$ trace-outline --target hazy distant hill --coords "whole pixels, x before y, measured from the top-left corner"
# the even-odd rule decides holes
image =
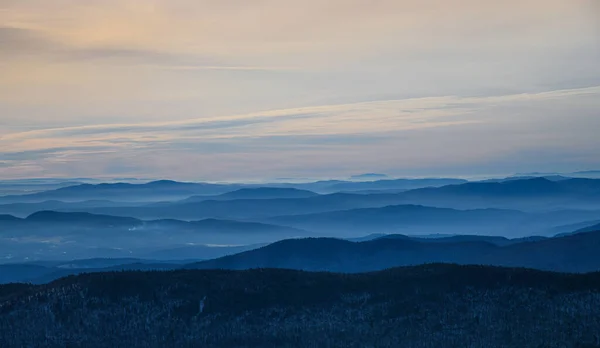
[[[275,192],[269,189],[242,190],[232,194],[234,199],[224,199],[212,196],[194,197],[186,200],[141,206],[134,206],[90,208],[83,207],[66,209],[72,211],[84,211],[109,215],[128,216],[145,219],[170,218],[174,219],[195,220],[205,218],[236,219],[252,219],[288,215],[298,215],[364,208],[374,208],[392,205],[410,204],[437,207],[464,209],[491,208],[543,211],[572,209],[600,209],[600,180],[582,179],[570,179],[556,182],[544,179],[528,179],[494,183],[469,183],[432,188],[415,189],[402,192],[366,194],[359,190],[357,194],[347,193],[340,193],[312,196],[304,198],[278,198],[256,197],[259,192]],[[558,221],[556,226],[600,218],[597,214],[580,220]],[[276,191],[282,196],[296,191]],[[255,198],[235,199],[239,197],[248,197],[249,194]],[[303,191],[299,194],[312,195]]]
[[[19,226],[25,227],[29,225],[35,227],[42,225],[50,227],[54,225],[60,225],[60,228],[65,228],[65,225],[75,228],[87,227],[110,228],[115,228],[124,227],[131,230],[136,228],[149,230],[162,228],[169,229],[184,228],[198,230],[212,230],[224,233],[235,231],[253,232],[258,230],[263,231],[280,231],[284,230],[291,231],[298,233],[301,231],[290,228],[255,222],[244,222],[227,220],[211,219],[206,219],[195,221],[170,220],[166,219],[158,220],[143,220],[127,217],[96,214],[81,212],[67,212],[41,211],[32,214],[26,218],[23,219],[8,215],[2,215],[1,221],[10,223],[17,222]],[[173,229],[173,233],[177,232]]]
[[[46,210],[58,211],[62,210],[64,211],[82,209],[90,209],[102,207],[120,207],[135,206],[144,204],[146,203],[124,202],[119,202],[104,200],[94,200],[70,202],[65,202],[54,200],[49,200],[49,201],[26,203],[16,203],[0,204],[0,214],[9,214],[21,217],[25,217],[33,213],[40,211],[48,211]]]
[[[283,199],[302,198],[306,198],[318,196],[318,194],[311,191],[292,188],[262,187],[258,188],[245,188],[222,194],[213,196],[193,196],[176,203],[186,203],[210,200],[224,200],[247,199]]]
[[[312,236],[312,233],[289,227],[277,226],[265,223],[209,219],[194,221],[166,220],[154,220],[146,221],[133,218],[85,213],[65,213],[48,211],[35,213],[24,219],[6,216],[0,220],[0,261],[11,262],[26,260],[104,257],[152,257],[153,252],[189,245],[217,244],[222,245],[242,245],[271,242],[287,238]],[[221,256],[204,252],[197,246],[198,258]],[[170,254],[169,258],[178,259],[183,256],[164,250],[163,254]]]
[[[372,190],[403,190],[428,187],[437,187],[450,184],[458,184],[467,182],[467,180],[447,178],[440,178],[386,179],[370,177],[362,177],[360,178],[353,178],[352,181],[336,180],[327,180],[314,182],[298,183],[274,183],[262,185],[269,187],[287,187],[308,190],[323,194],[342,192],[346,192]]]
[[[404,236],[389,238],[385,237],[363,242],[356,242],[327,238],[314,238],[280,241],[262,248],[186,266],[190,268],[212,268],[235,269],[262,268],[285,268],[315,271],[352,272],[374,271],[392,267],[440,262],[466,264],[481,264],[516,267],[524,267],[564,272],[583,272],[600,271],[600,230],[563,237],[545,239],[541,238],[526,239],[518,242],[501,245],[481,239],[457,238],[433,241],[427,239],[421,240]]]
[[[526,209],[545,210],[555,208],[567,208],[571,209],[586,208],[600,208],[600,180],[588,179],[573,179],[554,181],[542,178],[521,180],[511,180],[503,182],[474,182],[458,185],[450,185],[438,188],[425,188],[407,191],[397,194],[406,200],[415,204],[461,208],[489,207],[506,208],[522,210]]]
[[[576,275],[547,273],[529,270],[471,266],[428,265],[417,267],[393,269],[381,272],[351,275],[266,269],[239,272],[223,271],[119,272],[89,274],[66,278],[44,286],[16,285],[0,286],[0,333],[0,347],[33,347],[42,342],[49,347],[64,347],[66,342],[75,347],[195,347],[200,343],[202,347],[407,347],[411,348],[468,346],[475,348],[500,347],[595,347],[600,333],[600,274]]]
[[[48,200],[57,200],[68,202],[87,200],[107,200],[132,201],[145,201],[175,199],[182,199],[193,195],[206,194],[219,194],[235,190],[240,186],[232,185],[211,184],[205,183],[188,183],[164,180],[141,184],[119,183],[85,184],[65,187],[54,190],[47,191],[26,195],[0,197],[0,202],[12,203],[17,202],[42,202]]]
[[[183,201],[138,207],[114,207],[90,209],[83,209],[95,213],[124,216],[131,216],[146,219],[170,218],[190,220],[206,218],[237,219],[246,219],[295,214],[303,214],[366,207],[381,207],[392,204],[396,204],[403,199],[394,194],[386,195],[364,195],[358,194],[336,193],[337,194],[320,195],[304,198],[245,199],[219,200]]]
[[[580,171],[568,173],[530,173],[516,174],[519,175],[525,175],[538,176],[556,175],[560,175],[570,177],[586,178],[590,178],[599,179],[600,177],[600,171],[598,170],[588,170],[586,171]]]
[[[467,183],[469,181],[461,179],[434,178],[432,179],[393,179],[370,181],[337,183],[332,185],[327,188],[332,191],[350,191],[373,190],[393,190],[404,189],[404,190],[428,187],[439,187],[447,185]]]
[[[395,233],[422,234],[435,233],[460,234],[478,233],[488,235],[502,231],[506,232],[507,226],[515,226],[527,220],[528,214],[517,211],[491,209],[471,210],[460,210],[412,205],[397,205],[378,208],[366,208],[305,215],[296,215],[276,217],[266,220],[271,223],[301,228],[328,235],[342,234]]]
[[[81,184],[81,182],[71,181],[67,180],[63,181],[58,181],[46,180],[40,179],[42,180],[0,180],[0,196],[7,195],[15,195],[28,194],[45,191],[52,190],[59,188]]]
[[[451,243],[474,242],[485,242],[499,246],[505,246],[519,243],[545,240],[549,237],[537,236],[533,236],[518,238],[508,238],[501,236],[471,235],[456,235],[452,236],[430,237],[424,238],[420,238],[417,236],[408,237],[414,240],[425,243]],[[378,237],[381,238],[406,238],[408,236],[389,235]]]
[[[375,271],[392,267],[440,262],[525,267],[564,272],[577,272],[600,271],[600,256],[596,255],[600,244],[600,231],[576,234],[566,237],[547,238],[536,236],[512,239],[496,236],[484,236],[468,235],[419,237],[402,235],[373,235],[362,238],[357,242],[330,238],[288,239],[265,246],[255,245],[214,247],[203,245],[190,245],[156,250],[136,254],[146,259],[99,259],[68,261],[40,261],[36,263],[0,265],[0,271],[3,275],[0,282],[19,281],[46,282],[66,275],[87,272],[101,272],[110,269],[175,269],[179,268],[198,269],[214,269],[283,268],[314,271],[355,272]],[[186,259],[203,259],[216,258],[216,259],[194,263],[184,264]]]
[[[142,184],[122,183],[78,184],[36,193],[19,195],[0,196],[0,203],[33,203],[54,200],[66,202],[73,202],[91,200],[108,200],[128,202],[144,202],[183,199],[196,195],[219,195],[245,188],[258,190],[256,191],[239,191],[240,198],[265,198],[260,196],[269,196],[277,198],[309,197],[313,195],[307,192],[296,192],[295,190],[331,193],[342,191],[356,191],[368,189],[408,189],[462,183],[467,181],[458,179],[395,179],[393,180],[377,180],[365,182],[358,182],[334,180],[305,183],[276,183],[259,185],[253,184],[220,184],[179,182],[168,180],[160,180]]]
[[[120,226],[133,227],[143,225],[143,222],[135,218],[101,215],[79,212],[68,213],[51,211],[40,211],[30,215],[24,220],[27,222],[40,223],[49,225],[54,224],[79,224],[91,226],[106,227],[116,227]]]
[[[386,179],[389,177],[385,174],[373,173],[363,173],[365,174],[360,174],[351,176],[350,179],[353,180],[359,181],[372,180],[377,180]]]
[[[19,221],[21,220],[17,217],[10,215],[6,214],[2,214],[1,216],[0,214],[0,222],[10,222]]]
[[[597,205],[600,198],[600,180],[588,179],[568,179],[560,180],[540,178],[526,179],[527,178],[493,182],[469,182],[459,179],[401,179],[354,182],[331,181],[300,184],[267,184],[262,186],[195,183],[183,183],[171,181],[158,181],[145,184],[133,184],[123,183],[94,185],[90,184],[77,185],[28,195],[0,197],[0,202],[5,204],[12,203],[42,202],[51,200],[67,202],[92,201],[97,200],[135,202],[151,202],[184,199],[196,195],[207,196],[206,199],[309,198],[314,196],[314,192],[364,192],[397,193],[396,204],[405,203],[432,205],[462,204],[458,199],[464,200],[464,205],[469,206],[491,204],[518,204],[520,199],[523,206],[537,206],[572,203],[582,205]]]
[[[480,183],[491,183],[495,182],[497,183],[510,181],[521,180],[529,180],[534,179],[541,178],[552,181],[559,181],[572,179],[574,178],[570,177],[559,175],[549,175],[545,176],[514,176],[503,178],[489,179],[478,181]]]

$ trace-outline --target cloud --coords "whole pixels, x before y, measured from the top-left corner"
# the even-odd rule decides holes
[[[103,146],[85,146],[83,147],[55,147],[46,149],[42,149],[14,152],[6,152],[0,153],[0,161],[27,161],[44,159],[49,158],[56,158],[70,155],[71,154],[85,155],[103,153],[110,153],[111,147]]]
[[[190,177],[198,171],[212,177],[239,176],[250,167],[255,175],[288,176],[310,170],[325,172],[427,167],[478,164],[486,158],[511,158],[544,147],[557,155],[557,164],[564,153],[585,152],[598,145],[589,132],[597,124],[598,88],[600,81],[600,49],[597,0],[515,0],[487,2],[476,0],[400,0],[212,1],[113,0],[93,1],[64,0],[0,0],[0,153],[11,166],[5,175],[80,173],[91,176],[113,171],[137,173],[176,173]],[[555,143],[563,143],[564,152],[556,150]]]
[[[176,71],[209,70],[254,71],[275,71],[296,70],[298,67],[286,66],[272,66],[244,65],[232,59],[228,60],[199,54],[172,52],[150,48],[144,48],[128,46],[113,46],[109,44],[86,46],[78,46],[63,42],[39,30],[16,27],[0,26],[0,56],[7,58],[17,58],[27,57],[31,59],[40,59],[52,63],[106,63],[139,67],[150,69],[164,69]]]
[[[275,110],[241,115],[173,121],[53,128],[8,134],[0,138],[1,153],[0,160],[16,163],[32,161],[45,168],[61,169],[72,168],[79,173],[82,169],[94,168],[101,173],[110,174],[116,162],[119,168],[129,168],[132,175],[170,172],[167,168],[185,166],[179,173],[188,177],[192,172],[207,173],[216,178],[225,175],[239,177],[235,173],[246,165],[251,166],[258,175],[267,175],[272,170],[282,175],[318,168],[332,171],[339,161],[339,169],[359,165],[366,169],[400,163],[408,169],[441,166],[469,165],[495,158],[502,161],[512,155],[526,152],[545,151],[549,153],[559,144],[564,144],[561,153],[578,152],[582,154],[600,144],[592,130],[599,121],[594,119],[600,98],[600,86],[578,89],[487,97],[445,97],[392,100]],[[79,175],[89,176],[95,173],[86,172]]]
[[[49,52],[53,51],[60,46],[54,44],[49,40],[39,35],[33,30],[23,28],[0,26],[0,56],[15,55],[19,56],[23,54],[33,54],[40,51]]]
[[[370,1],[360,0],[254,1],[251,5],[242,1],[186,1],[132,0],[83,1],[65,0],[24,0],[5,3],[0,20],[6,30],[0,69],[0,113],[15,125],[25,119],[30,123],[52,120],[63,125],[144,121],[163,117],[186,119],[190,111],[223,115],[318,104],[354,103],[360,101],[446,95],[495,95],[597,85],[600,81],[598,28],[594,5],[590,0],[535,0],[491,2],[468,0],[447,1],[392,0]]]

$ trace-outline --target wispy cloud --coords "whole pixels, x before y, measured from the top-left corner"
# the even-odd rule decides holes
[[[116,124],[55,128],[13,133],[0,137],[0,160],[15,164],[35,160],[41,165],[56,168],[57,164],[81,164],[92,158],[110,168],[120,162],[120,168],[141,169],[151,167],[155,156],[160,156],[160,162],[174,164],[175,158],[187,164],[195,162],[189,158],[203,159],[203,163],[224,170],[231,168],[229,161],[244,163],[243,156],[259,163],[283,156],[305,158],[312,156],[328,158],[330,162],[344,153],[359,153],[364,163],[373,162],[381,166],[391,155],[373,154],[382,151],[390,151],[405,143],[407,154],[396,154],[407,161],[405,166],[418,165],[449,160],[458,163],[483,156],[492,157],[503,153],[513,145],[523,149],[549,145],[558,140],[555,132],[534,130],[546,121],[557,124],[569,118],[570,126],[581,130],[577,144],[587,141],[589,146],[597,144],[582,127],[591,122],[590,107],[599,107],[598,101],[580,109],[577,118],[564,113],[564,106],[578,101],[585,105],[593,100],[600,100],[600,86],[580,89],[550,91],[533,94],[522,94],[486,97],[444,97],[381,101],[276,110],[233,116],[132,124]],[[481,141],[480,149],[464,148],[461,143],[467,143],[469,139],[456,138],[456,134]],[[506,131],[506,143],[489,143],[485,138],[494,139],[501,135]],[[431,148],[424,140],[428,139],[437,145],[448,140],[447,148]],[[259,171],[276,170],[279,165],[271,163]],[[559,105],[562,109],[545,110],[550,105]],[[315,157],[311,157],[311,165],[319,165]],[[532,109],[539,110],[545,113],[531,113]],[[305,159],[298,162],[306,166]],[[415,138],[418,133],[423,139]],[[522,138],[519,133],[528,135]]]

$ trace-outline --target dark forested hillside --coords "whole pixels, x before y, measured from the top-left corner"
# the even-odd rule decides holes
[[[361,347],[597,347],[600,342],[600,274],[572,275],[525,270],[474,266],[438,265],[393,269],[375,273],[349,275],[265,269],[246,271],[216,271],[124,272],[90,274],[66,278],[41,286],[14,285],[0,286],[0,347]]]

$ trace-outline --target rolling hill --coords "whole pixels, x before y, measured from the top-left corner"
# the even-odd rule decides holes
[[[312,271],[361,272],[380,270],[392,267],[441,262],[446,263],[473,264],[533,268],[543,270],[566,272],[587,272],[600,271],[600,256],[597,251],[600,247],[600,230],[563,237],[524,239],[512,243],[500,244],[481,239],[457,238],[433,240],[413,238],[405,236],[383,237],[363,242],[357,242],[328,238],[312,238],[280,241],[258,249],[185,266],[189,268],[215,269],[284,268]]]

